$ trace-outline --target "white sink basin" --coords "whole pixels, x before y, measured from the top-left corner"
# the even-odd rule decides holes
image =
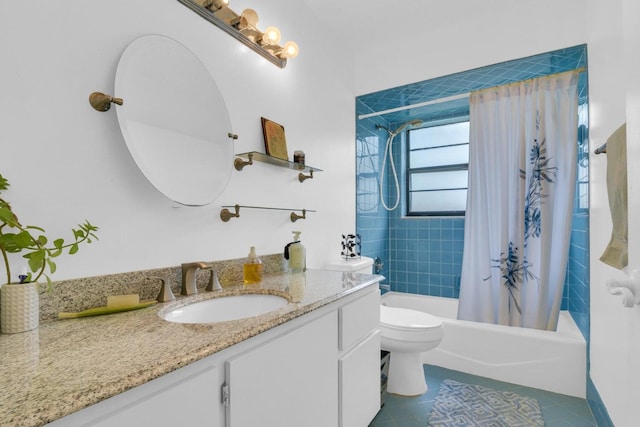
[[[240,295],[236,295],[213,298],[208,300],[197,302],[173,309],[167,312],[160,312],[159,316],[165,320],[178,323],[209,323],[236,320],[256,316],[270,312],[287,305],[289,301],[285,298],[280,296],[268,294],[244,294]]]

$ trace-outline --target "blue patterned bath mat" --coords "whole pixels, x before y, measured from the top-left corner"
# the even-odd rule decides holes
[[[539,403],[536,399],[520,395],[516,393],[499,391],[476,385],[472,385],[450,380],[443,380],[429,419],[428,427],[522,427],[545,426]]]

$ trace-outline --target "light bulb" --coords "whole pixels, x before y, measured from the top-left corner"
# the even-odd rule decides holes
[[[256,11],[252,9],[245,9],[241,14],[241,16],[245,21],[247,25],[253,28],[256,28],[258,23],[258,16]]]
[[[214,11],[218,10],[223,7],[228,6],[229,2],[229,0],[205,0],[203,4],[204,7],[210,10]]]
[[[263,35],[262,40],[263,45],[276,45],[280,42],[281,36],[279,29],[273,26],[271,26],[266,28]]]
[[[298,45],[294,42],[293,41],[289,41],[284,44],[284,45],[282,50],[280,51],[278,56],[282,58],[294,58],[298,55],[299,51]]]

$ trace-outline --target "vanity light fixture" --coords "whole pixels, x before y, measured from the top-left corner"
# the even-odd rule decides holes
[[[281,36],[278,28],[269,25],[263,33],[257,28],[258,16],[254,9],[245,9],[240,15],[229,8],[229,0],[177,0],[181,3],[205,19],[218,27],[269,61],[281,68],[286,66],[288,58],[295,58],[298,54],[299,49],[297,43],[290,41],[281,46],[279,45]]]

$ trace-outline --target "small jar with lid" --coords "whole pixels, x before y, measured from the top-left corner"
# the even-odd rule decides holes
[[[293,158],[295,163],[297,163],[303,165],[305,164],[305,153],[301,150],[295,150],[294,153]]]

